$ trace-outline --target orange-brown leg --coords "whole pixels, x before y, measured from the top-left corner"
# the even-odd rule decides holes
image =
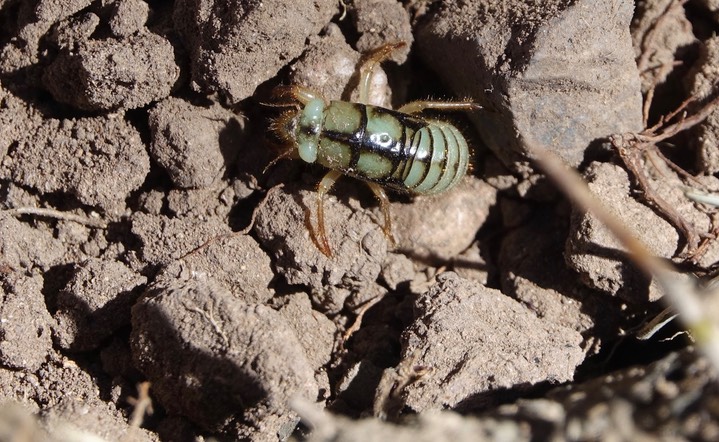
[[[377,65],[387,58],[396,50],[406,46],[406,42],[399,42],[386,44],[366,54],[365,55],[359,70],[360,71],[359,86],[359,102],[368,105],[371,80],[373,72]]]
[[[406,104],[399,108],[398,111],[409,114],[415,114],[423,111],[427,109],[446,111],[474,111],[483,109],[483,107],[476,103],[468,102],[453,102],[431,101],[415,101]]]
[[[367,182],[367,184],[376,196],[380,203],[380,207],[383,213],[384,219],[384,226],[382,227],[383,231],[392,244],[392,245],[396,245],[396,242],[392,233],[392,229],[390,207],[389,200],[384,189],[378,183]]]
[[[279,103],[277,106],[287,106],[299,102],[304,105],[315,99],[322,98],[319,94],[307,88],[297,85],[279,85],[274,88],[272,94]],[[284,104],[283,99],[288,100],[287,104]]]
[[[325,195],[342,175],[338,170],[330,170],[322,179],[318,185],[317,190],[317,241],[320,251],[327,256],[331,258],[332,254],[326,235],[324,219],[324,199]]]

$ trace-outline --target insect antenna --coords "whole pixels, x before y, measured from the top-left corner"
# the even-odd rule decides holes
[[[287,158],[292,159],[294,151],[292,148],[287,148],[278,155],[278,156],[271,160],[265,167],[262,172],[262,176],[266,174],[268,170],[278,163],[280,161]]]
[[[297,111],[301,110],[301,108],[300,104],[295,101],[291,102],[276,102],[272,103],[268,102],[258,101],[257,103],[261,105],[262,106],[274,108],[286,108],[290,107],[293,108]]]

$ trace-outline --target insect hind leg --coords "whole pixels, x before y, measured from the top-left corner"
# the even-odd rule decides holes
[[[303,105],[307,104],[311,101],[317,99],[322,99],[322,97],[317,93],[307,88],[297,85],[279,85],[274,88],[272,94],[275,99],[281,104],[278,106],[291,106],[297,102],[299,102]]]
[[[330,170],[322,179],[318,185],[317,190],[317,234],[316,236],[318,247],[322,253],[329,257],[333,255],[327,239],[324,220],[324,199],[326,194],[333,186],[342,175],[338,170]]]
[[[391,217],[389,200],[385,191],[379,184],[371,182],[365,182],[380,202],[380,207],[383,213],[384,219],[384,225],[382,229],[384,233],[393,245],[396,245],[396,241],[392,233]]]
[[[398,42],[383,45],[366,54],[361,62],[359,73],[360,76],[358,89],[359,91],[359,102],[368,105],[371,80],[374,69],[376,68],[378,64],[390,57],[393,52],[406,46],[406,42]]]
[[[414,101],[404,105],[397,110],[400,112],[410,114],[416,114],[428,109],[444,111],[475,111],[484,109],[481,105],[471,102],[454,102],[432,101]]]

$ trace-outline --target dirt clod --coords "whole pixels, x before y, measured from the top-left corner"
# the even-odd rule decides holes
[[[597,339],[605,335],[610,338],[616,333],[616,328],[612,328],[612,315],[607,314],[611,309],[600,292],[590,290],[579,284],[579,275],[567,267],[564,261],[564,240],[567,236],[569,228],[566,214],[541,212],[535,212],[535,216],[527,220],[503,239],[498,264],[502,277],[501,287],[503,292],[509,294],[543,320],[553,322],[586,335],[591,339]]]
[[[498,5],[496,1],[483,0],[471,2],[443,4],[436,13],[425,18],[415,41],[424,59],[460,97],[469,97],[488,107],[489,111],[471,117],[487,146],[510,168],[517,169],[522,162],[517,153],[526,152],[522,139],[533,140],[554,151],[570,164],[576,166],[582,162],[587,145],[596,139],[616,133],[642,130],[642,106],[639,80],[628,26],[633,14],[633,1],[560,0],[528,3],[522,0],[505,1]]]
[[[132,233],[138,236],[143,245],[142,259],[147,263],[155,265],[160,264],[166,264],[187,254],[209,241],[214,240],[220,236],[230,234],[230,230],[226,223],[217,218],[199,219],[188,217],[169,218],[159,215],[153,215],[137,212],[132,218]]]
[[[33,121],[28,121],[23,134],[15,140],[14,148],[5,158],[0,169],[0,177],[33,188],[42,193],[63,192],[72,195],[85,204],[99,207],[111,214],[115,215],[123,211],[125,198],[142,184],[149,170],[149,157],[137,130],[118,117],[110,116],[74,119],[48,119],[36,127]],[[52,162],[47,161],[47,151],[52,151]],[[112,180],[102,179],[112,175]]]
[[[291,78],[293,84],[298,84],[311,90],[320,91],[326,100],[339,100],[347,97],[347,89],[352,77],[356,76],[356,67],[361,55],[353,49],[346,41],[340,29],[335,25],[330,25],[322,37],[313,37],[310,41],[310,45],[298,60],[292,66]]]
[[[521,384],[530,385],[543,381],[564,382],[572,379],[577,365],[582,362],[585,353],[580,349],[581,337],[576,331],[538,319],[533,313],[495,290],[462,279],[452,272],[438,276],[438,283],[416,301],[416,320],[403,334],[403,359],[412,358],[412,367],[424,367],[425,374],[396,394],[402,398],[404,405],[418,411],[447,407],[468,406],[495,391]],[[441,346],[433,345],[432,342],[443,342]]]
[[[378,225],[369,215],[366,209],[348,207],[340,203],[331,195],[325,199],[325,222],[333,256],[329,258],[320,252],[312,238],[315,226],[316,193],[300,190],[291,193],[284,189],[270,195],[267,204],[263,205],[257,216],[255,231],[261,242],[265,247],[276,251],[275,269],[291,284],[300,284],[308,287],[316,306],[328,304],[327,298],[333,287],[348,290],[357,290],[376,280],[387,254],[388,241]]]
[[[181,0],[176,3],[174,20],[192,54],[192,77],[198,89],[208,93],[215,92],[225,96],[233,103],[249,97],[258,85],[274,76],[282,66],[303,53],[305,39],[318,34],[337,9],[336,2],[326,0],[316,1],[305,0],[289,2],[278,0],[265,0],[261,2],[248,2],[237,0],[215,0],[211,1]]]
[[[435,197],[416,198],[411,204],[393,204],[394,225],[402,227],[396,229],[397,248],[414,257],[427,260],[446,261],[456,256],[471,245],[479,228],[485,221],[490,208],[496,200],[496,190],[484,182],[473,178],[468,178],[445,194]]]
[[[0,71],[6,74],[13,74],[38,62],[40,57],[40,42],[53,25],[79,12],[91,4],[92,0],[72,0],[62,1],[43,0],[36,2],[20,2],[16,26],[17,37],[4,42],[0,50]]]
[[[103,438],[101,440],[122,442],[123,438],[140,442],[154,442],[158,441],[157,435],[140,428],[131,428],[118,410],[109,410],[100,406],[90,406],[84,401],[69,396],[64,400],[44,413],[41,421],[43,429],[47,431],[45,440],[91,440],[95,438]]]
[[[568,238],[566,255],[568,264],[582,275],[582,280],[589,286],[603,291],[613,296],[620,296],[631,302],[637,302],[643,299],[656,299],[661,296],[656,285],[649,291],[649,280],[631,264],[622,248],[617,241],[597,220],[593,215],[576,209],[572,216],[571,230]],[[649,249],[658,256],[671,257],[677,249],[678,236],[675,229],[650,209],[632,198],[629,194],[629,182],[626,172],[620,167],[605,163],[595,163],[586,170],[585,177],[590,187],[596,194],[613,212],[636,232],[641,232],[642,237]]]
[[[114,2],[112,15],[109,21],[110,29],[113,35],[118,38],[127,37],[140,31],[147,22],[149,13],[149,6],[144,0],[119,0]]]
[[[154,287],[145,299],[133,308],[133,333],[131,341],[135,363],[152,380],[156,397],[170,412],[183,414],[208,431],[225,431],[241,437],[250,427],[265,434],[276,434],[280,425],[295,419],[287,408],[288,398],[298,395],[314,401],[318,393],[313,369],[295,332],[282,315],[268,307],[243,302],[202,275],[197,275],[188,280],[166,287]]]
[[[241,124],[235,114],[216,104],[208,107],[196,106],[182,99],[168,98],[155,106],[149,113],[149,123],[153,138],[150,154],[169,174],[175,186],[182,188],[200,188],[207,187],[220,178],[225,168],[233,163],[239,149],[239,142],[241,135]]]
[[[278,310],[295,332],[305,352],[307,359],[315,371],[315,379],[319,387],[320,395],[319,399],[328,399],[331,388],[325,367],[330,363],[337,332],[337,326],[323,314],[312,309],[309,297],[303,293],[296,293],[286,297],[285,302]]]
[[[0,364],[16,369],[37,370],[46,360],[47,356],[52,350],[51,328],[53,321],[46,308],[42,291],[43,279],[39,276],[27,277],[14,274],[0,281],[0,294],[2,298],[0,305]]]
[[[401,254],[389,253],[385,262],[382,267],[380,278],[391,290],[396,290],[400,284],[408,283],[414,279],[415,271],[412,261],[404,255]]]
[[[91,259],[75,267],[71,279],[58,295],[57,303],[58,309],[54,316],[57,324],[53,329],[56,341],[61,348],[77,351],[85,351],[97,348],[101,342],[122,326],[128,325],[130,320],[130,309],[140,295],[137,289],[146,282],[146,278],[134,272],[120,262]]]
[[[390,43],[405,42],[408,46],[392,55],[392,59],[400,64],[406,60],[412,43],[414,39],[411,28],[409,14],[400,2],[393,0],[361,0],[353,2],[354,8],[352,12],[353,22],[360,37],[357,43],[357,49],[361,52],[367,52],[386,44]]]
[[[321,94],[325,100],[344,100],[359,101],[358,86],[359,78],[357,67],[361,59],[361,54],[354,50],[346,41],[340,29],[335,25],[330,25],[321,36],[312,39],[309,46],[299,59],[291,67],[290,79],[292,83],[300,85]],[[382,68],[378,67],[372,76],[368,100],[369,104],[391,107],[392,92],[389,87],[387,76]]]
[[[275,294],[269,287],[274,277],[269,256],[262,250],[257,242],[249,236],[237,234],[224,234],[209,240],[199,248],[177,260],[171,262],[157,275],[155,281],[166,281],[170,283],[177,278],[187,274],[199,272],[209,276],[220,286],[229,291],[237,298],[249,303],[265,303]]]
[[[54,238],[52,234],[46,230],[33,228],[27,224],[9,216],[2,216],[0,220],[0,265],[15,269],[31,269],[35,267],[46,269],[53,265],[60,263],[66,251],[62,244]]]
[[[133,109],[167,97],[179,76],[179,68],[176,64],[173,50],[168,40],[147,30],[123,39],[89,40],[79,43],[77,47],[63,50],[47,69],[43,78],[43,83],[58,101],[66,103],[83,110],[96,110]]]

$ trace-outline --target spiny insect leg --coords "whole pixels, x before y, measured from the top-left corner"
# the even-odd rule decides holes
[[[371,104],[369,102],[370,85],[373,71],[379,63],[391,56],[392,52],[406,46],[406,42],[399,42],[386,44],[366,54],[359,69],[360,73],[359,84],[359,102],[365,104]]]
[[[324,220],[324,199],[325,195],[342,175],[338,170],[330,170],[323,178],[318,185],[317,192],[317,217],[318,221],[317,236],[318,247],[322,253],[331,258],[332,254],[326,235]]]
[[[483,107],[476,103],[468,102],[453,102],[431,101],[413,101],[402,106],[397,110],[400,112],[410,114],[414,114],[419,113],[427,109],[446,111],[474,111],[483,109]]]
[[[383,231],[392,244],[393,245],[397,245],[394,236],[393,238],[392,230],[390,208],[389,200],[384,189],[376,183],[368,182],[366,183],[373,192],[379,201],[381,209],[383,213],[384,219],[384,226],[382,227]]]
[[[276,99],[290,99],[290,103],[293,101],[298,101],[304,105],[317,98],[321,98],[317,93],[307,88],[297,85],[279,85],[273,89],[273,94]]]

